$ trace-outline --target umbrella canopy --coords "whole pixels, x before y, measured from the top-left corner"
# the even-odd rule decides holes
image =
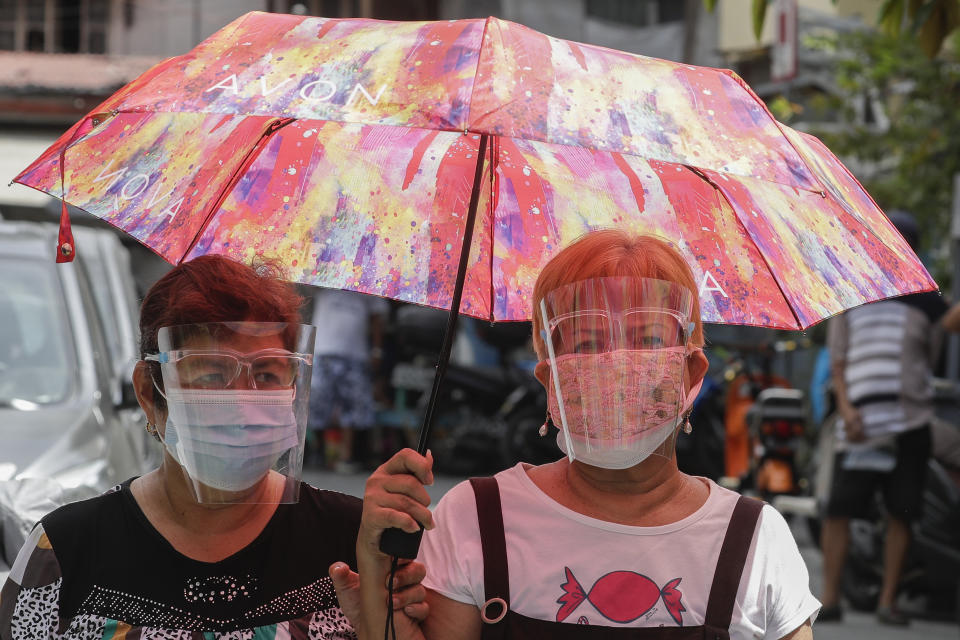
[[[554,38],[500,19],[429,22],[390,22],[250,13],[236,20],[185,55],[161,63],[108,99],[16,178],[17,182],[51,193],[119,227],[172,263],[215,252],[247,262],[260,256],[280,261],[292,281],[359,291],[442,308],[451,307],[461,244],[470,241],[460,311],[479,318],[516,321],[530,317],[532,286],[542,265],[564,246],[590,229],[613,227],[665,237],[683,252],[699,281],[704,321],[798,329],[865,302],[937,287],[927,272],[866,192],[820,141],[777,122],[756,95],[733,72],[674,63]],[[464,220],[475,187],[476,225],[468,239]]]

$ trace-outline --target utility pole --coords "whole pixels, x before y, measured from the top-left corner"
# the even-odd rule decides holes
[[[685,0],[684,9],[684,31],[682,61],[687,64],[696,64],[697,32],[701,0]]]
[[[192,35],[193,42],[192,46],[196,46],[201,41],[201,13],[200,0],[193,0],[193,13],[192,18],[193,24]]]

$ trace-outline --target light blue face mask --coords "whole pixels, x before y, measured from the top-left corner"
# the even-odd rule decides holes
[[[229,492],[245,491],[264,478],[285,453],[302,448],[303,436],[299,434],[293,406],[294,393],[288,389],[275,391],[241,390],[171,389],[166,394],[169,411],[163,442],[168,452],[186,471],[190,478],[211,488]]]

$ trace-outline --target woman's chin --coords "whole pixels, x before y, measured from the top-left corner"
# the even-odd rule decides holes
[[[271,471],[269,471],[247,488],[221,488],[205,484],[199,481],[190,481],[198,503],[213,506],[222,505],[226,506],[237,504],[266,502],[266,497],[272,494],[270,488],[276,483],[272,475],[281,475]]]

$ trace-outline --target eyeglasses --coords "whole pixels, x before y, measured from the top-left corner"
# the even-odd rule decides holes
[[[598,310],[580,311],[563,314],[550,320],[551,339],[557,354],[580,353],[601,353],[623,348],[632,349],[662,349],[686,345],[690,330],[684,327],[678,315],[668,311],[643,309],[638,308],[615,312]]]
[[[225,389],[233,385],[245,368],[248,373],[248,379],[255,390],[292,388],[302,364],[311,365],[313,354],[295,353],[280,349],[268,349],[247,354],[225,350],[204,350],[182,349],[146,355],[143,360],[174,365],[180,386],[184,388]]]

